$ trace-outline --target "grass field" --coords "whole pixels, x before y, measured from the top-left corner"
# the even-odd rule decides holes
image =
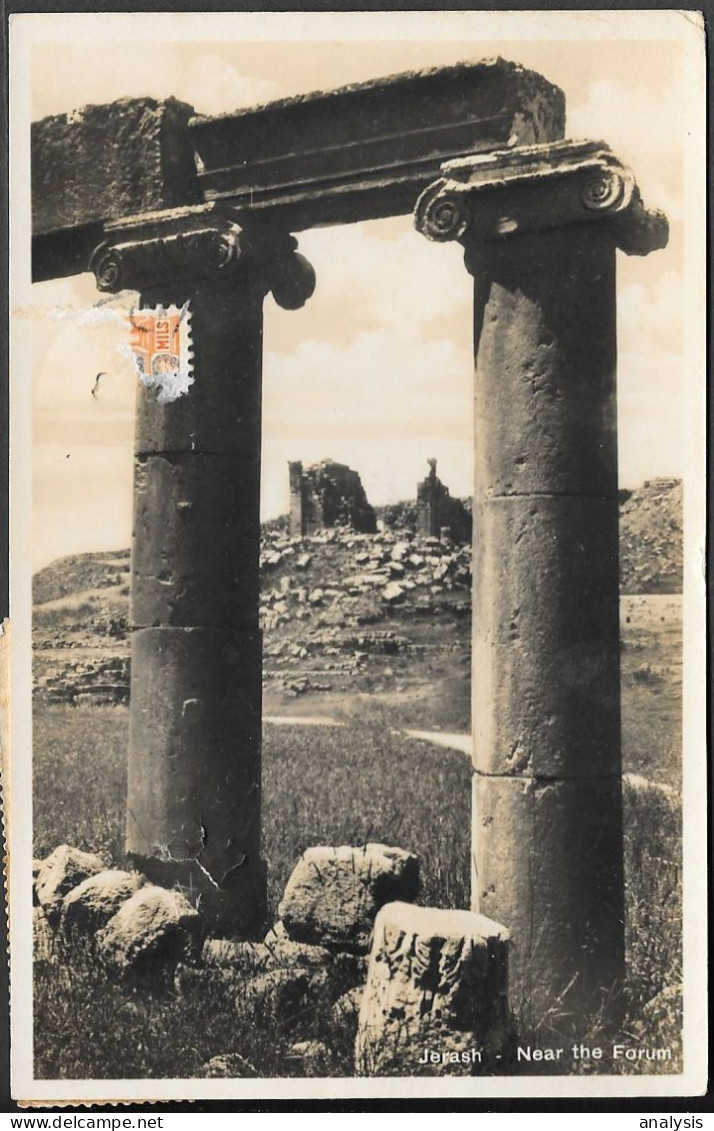
[[[295,861],[307,845],[385,841],[417,852],[422,861],[421,903],[449,907],[469,906],[470,769],[467,757],[408,738],[391,728],[407,721],[408,692],[393,711],[388,697],[365,697],[348,727],[265,727],[263,749],[263,852],[268,865],[270,910],[274,911]],[[676,608],[644,602],[623,615],[623,729],[625,769],[669,786],[668,790],[630,784],[626,791],[627,967],[626,1016],[618,1032],[620,1039],[673,1048],[676,1057],[671,1063],[639,1065],[637,1071],[677,1071],[681,1015],[676,1003],[658,1012],[648,1005],[662,990],[673,990],[681,980],[681,835],[676,794],[681,772],[679,637]],[[244,1014],[236,985],[161,992],[114,984],[98,976],[90,955],[76,955],[58,967],[38,967],[35,985],[35,1073],[42,1078],[83,1078],[193,1076],[211,1056],[238,1053],[245,1075],[302,1075],[305,1069],[289,1055],[289,1044],[300,1036],[284,1032],[278,1023]],[[123,707],[38,706],[34,712],[35,854],[42,857],[63,841],[101,854],[108,864],[122,864],[128,710]],[[324,1017],[322,1035],[331,1049],[330,1075],[352,1074],[352,1032]],[[549,1015],[522,1022],[519,1038],[544,1041],[567,1032],[573,1021],[555,1007]],[[577,1039],[596,1041],[610,1035],[601,1016],[577,1019]],[[421,695],[422,713],[413,724],[428,727],[431,718]],[[432,726],[443,725],[441,704],[435,704]]]

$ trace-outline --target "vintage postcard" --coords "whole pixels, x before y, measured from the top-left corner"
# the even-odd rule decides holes
[[[32,1103],[201,1099],[696,1096],[707,1088],[704,642],[705,388],[705,90],[703,18],[689,11],[603,12],[18,14],[11,17],[11,617],[4,636],[9,675],[3,770],[9,861],[13,1098]]]

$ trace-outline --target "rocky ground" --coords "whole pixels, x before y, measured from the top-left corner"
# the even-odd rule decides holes
[[[416,537],[413,506],[407,502],[380,510],[381,530],[371,536],[342,529],[327,530],[304,539],[290,537],[285,519],[264,525],[262,538],[260,620],[264,635],[264,713],[314,711],[317,696],[321,709],[338,713],[346,697],[375,696],[393,711],[395,703],[403,704],[412,724],[419,725],[419,699],[426,685],[443,702],[443,724],[451,729],[469,728],[471,547]],[[46,702],[121,703],[128,699],[129,673],[128,608],[129,551],[76,555],[56,561],[35,575],[33,632],[35,690]],[[681,592],[682,548],[682,487],[680,482],[656,480],[624,496],[621,508],[621,573],[623,594],[668,594]]]
[[[681,481],[666,479],[646,481],[643,487],[631,492],[622,504],[620,512],[620,567],[622,592],[628,594],[669,594],[680,593],[682,588],[683,542],[683,491]]]

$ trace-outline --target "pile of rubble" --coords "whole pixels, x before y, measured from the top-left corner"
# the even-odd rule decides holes
[[[357,534],[348,530],[331,530],[303,538],[292,538],[279,532],[265,532],[260,559],[261,577],[265,579],[261,601],[266,627],[274,627],[287,614],[289,603],[323,607],[338,599],[349,609],[347,598],[370,594],[388,605],[407,603],[426,610],[433,608],[438,595],[460,590],[469,596],[471,579],[471,549],[434,538],[421,538],[403,531],[399,539],[386,532],[371,535]],[[267,589],[270,575],[282,567],[279,588]],[[308,579],[319,570],[322,583],[311,586]],[[322,547],[330,549],[331,553],[319,552]],[[329,577],[337,583],[337,587],[330,585]]]
[[[682,592],[683,564],[683,485],[679,479],[653,479],[628,494],[620,509],[620,568],[621,592],[627,594],[673,594]]]
[[[130,657],[126,655],[89,660],[75,660],[59,665],[53,665],[46,674],[36,675],[33,692],[42,695],[46,702],[78,705],[114,705],[128,702],[129,697]]]
[[[396,657],[406,679],[409,658],[456,648],[468,653],[468,624],[470,612],[471,556],[470,548],[402,532],[398,538],[387,531],[368,536],[347,530],[331,530],[299,540],[279,531],[265,532],[261,557],[260,623],[264,633],[264,680],[288,697],[310,691],[353,689],[355,674],[390,680],[396,671],[383,658]],[[444,628],[461,621],[457,634]]]
[[[234,999],[236,1012],[262,1026],[269,1021],[293,1040],[287,1055],[305,1075],[327,1075],[334,1066],[329,1032],[343,1031],[354,1044],[356,1073],[470,1074],[502,1056],[513,1036],[506,991],[508,934],[501,926],[470,912],[415,907],[420,882],[418,857],[400,848],[378,844],[309,847],[298,862],[285,889],[278,920],[261,942],[206,937],[205,922],[180,890],[159,888],[137,872],[106,869],[102,859],[64,844],[34,866],[34,962],[51,967],[72,959],[72,945],[88,945],[101,973],[131,982],[136,988],[162,985],[179,993],[217,983]],[[209,1077],[250,1075],[250,1067],[236,1050],[228,1049],[205,1064],[200,1074]],[[447,1055],[437,1064],[423,1065],[422,1051],[429,1045]]]

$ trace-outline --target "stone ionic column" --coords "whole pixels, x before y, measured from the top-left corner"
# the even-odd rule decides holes
[[[228,216],[187,209],[107,227],[108,241],[96,250],[92,263],[101,290],[139,289],[142,309],[173,304],[190,312],[194,382],[175,400],[141,383],[137,416],[131,600],[132,652],[127,851],[144,873],[160,883],[181,883],[218,927],[250,936],[263,928],[267,882],[260,852],[261,639],[258,626],[262,328],[262,302],[269,289],[281,306],[300,307],[315,287],[313,270],[295,251],[295,239],[257,224],[241,226]]]
[[[667,243],[665,217],[644,211],[632,177],[603,144],[559,142],[451,162],[417,203],[416,226],[432,240],[459,239],[475,283],[475,429],[473,675],[474,782],[472,908],[506,925],[511,933],[511,1003],[517,1011],[532,1007],[535,1019],[562,994],[563,1009],[579,1012],[621,980],[624,972],[620,714],[616,385],[615,250],[642,255]]]

